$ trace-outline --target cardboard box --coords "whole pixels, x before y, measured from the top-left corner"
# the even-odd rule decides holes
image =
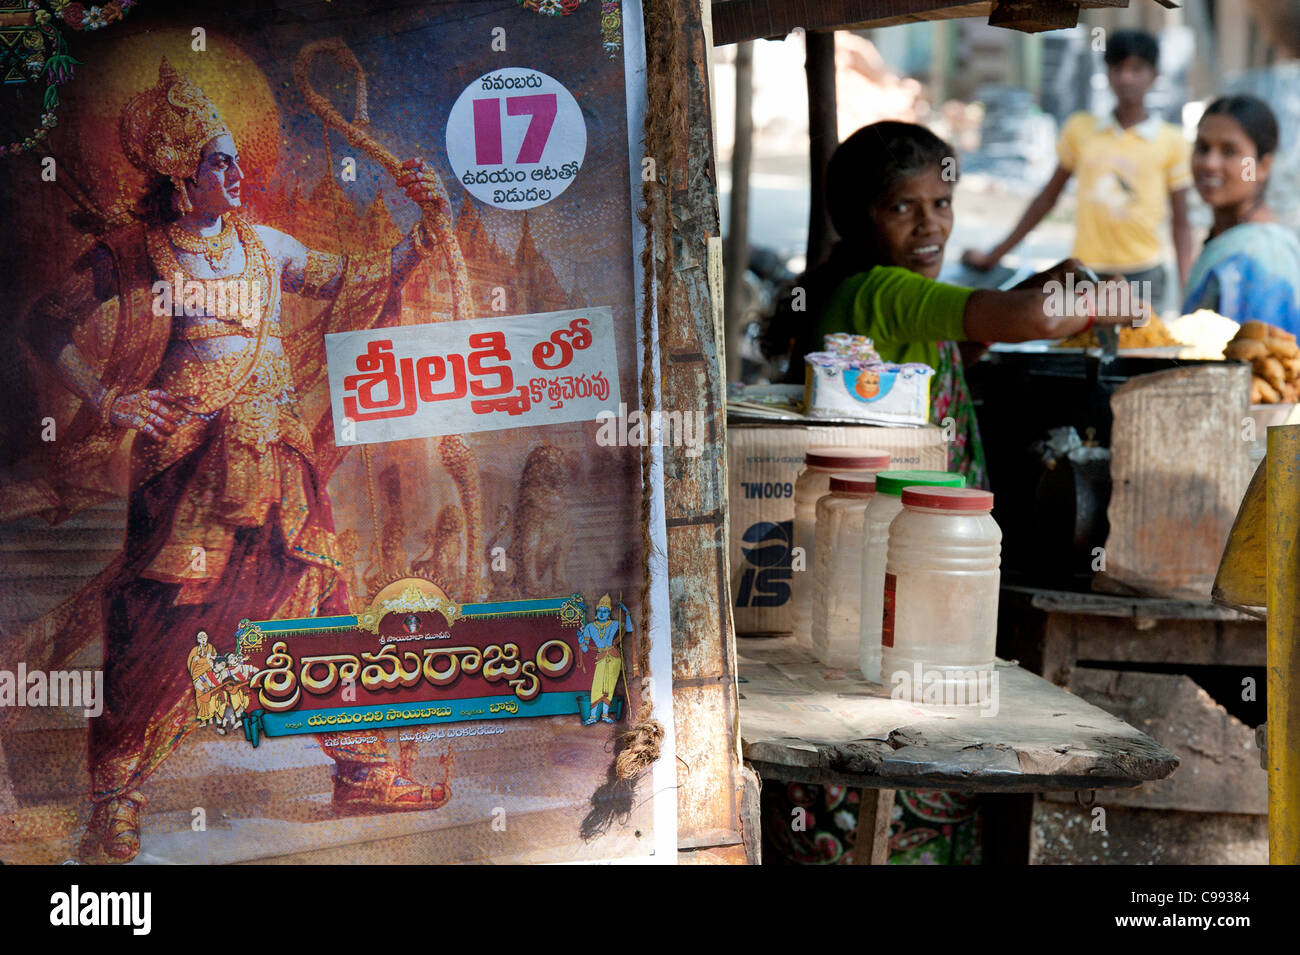
[[[730,591],[737,634],[770,634],[791,632],[792,586],[796,572],[792,566],[795,479],[804,467],[804,456],[809,447],[834,446],[880,449],[891,452],[891,468],[944,470],[947,466],[947,446],[941,429],[932,425],[916,427],[886,427],[861,425],[729,424],[727,433],[730,542]]]

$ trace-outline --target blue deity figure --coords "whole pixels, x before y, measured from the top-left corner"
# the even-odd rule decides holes
[[[622,633],[633,633],[630,613],[621,601],[617,604],[623,618],[621,622],[611,619],[611,602],[607,593],[598,601],[595,619],[587,622],[578,632],[579,651],[587,653],[589,642],[597,654],[590,693],[590,711],[582,725],[593,725],[597,720],[597,708],[600,708],[600,722],[611,723],[615,722],[609,715],[610,704],[623,668],[621,645]]]

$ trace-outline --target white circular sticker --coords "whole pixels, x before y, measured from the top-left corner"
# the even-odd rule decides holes
[[[477,200],[501,208],[521,210],[537,207],[559,196],[577,176],[586,152],[586,126],[576,99],[561,83],[543,72],[523,67],[509,67],[488,73],[470,83],[452,106],[446,127],[447,157],[457,179]]]

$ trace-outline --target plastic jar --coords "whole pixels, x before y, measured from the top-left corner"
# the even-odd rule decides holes
[[[815,565],[816,502],[828,492],[830,475],[841,472],[865,472],[872,475],[889,467],[890,455],[886,451],[840,447],[814,447],[805,452],[805,467],[795,481],[795,509],[793,545],[803,549],[803,571],[792,574],[792,631],[802,643],[808,644],[810,639],[811,615],[812,570]]]
[[[828,493],[816,503],[816,543],[811,606],[811,642],[814,653],[823,664],[849,669],[857,666],[860,637],[860,594],[863,522],[867,506],[874,493],[875,477],[862,471],[831,475]]]
[[[902,509],[890,526],[884,597],[882,665],[896,696],[918,702],[953,705],[985,702],[993,691],[1002,532],[990,513],[994,495],[982,490],[939,487],[907,487],[901,495]]]
[[[890,524],[902,509],[901,494],[906,486],[945,486],[959,488],[964,486],[964,478],[959,474],[942,471],[922,470],[893,470],[877,474],[876,492],[869,504],[865,516],[861,544],[863,551],[860,596],[861,609],[859,665],[864,677],[872,683],[881,683],[881,650],[885,570]]]

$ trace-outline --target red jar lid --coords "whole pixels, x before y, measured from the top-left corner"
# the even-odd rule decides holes
[[[883,470],[889,467],[890,457],[889,452],[878,450],[841,447],[818,447],[807,450],[804,461],[808,466],[849,471],[854,470]]]
[[[929,486],[916,486],[903,489],[900,502],[905,506],[909,505],[920,507],[958,511],[987,512],[993,508],[994,496],[991,492],[977,489]]]
[[[873,474],[862,472],[841,472],[830,476],[829,488],[831,492],[841,492],[862,494],[875,493],[875,478]]]

